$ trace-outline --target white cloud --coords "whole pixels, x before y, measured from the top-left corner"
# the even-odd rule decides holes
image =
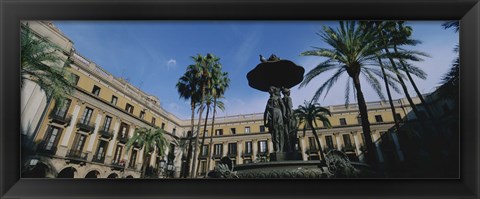
[[[171,60],[168,60],[166,64],[167,68],[167,69],[171,69],[176,67],[177,63],[178,62],[174,59],[169,59]]]

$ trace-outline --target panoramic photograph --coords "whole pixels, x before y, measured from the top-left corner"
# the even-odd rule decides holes
[[[287,178],[304,179],[366,178],[387,179],[410,178],[459,178],[460,137],[459,96],[459,21],[182,21],[21,21],[21,43],[21,178],[143,178],[152,179],[175,178],[278,179]]]

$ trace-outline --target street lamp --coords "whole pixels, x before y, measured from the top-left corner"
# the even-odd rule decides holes
[[[173,177],[174,167],[173,162],[171,161],[169,161],[167,165],[168,176],[171,177]]]
[[[164,175],[165,173],[165,168],[166,170],[165,165],[166,162],[163,158],[159,161],[160,165],[160,171],[162,176],[165,177]]]

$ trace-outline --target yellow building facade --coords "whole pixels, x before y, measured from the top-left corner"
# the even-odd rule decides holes
[[[39,177],[108,178],[140,178],[143,159],[143,148],[133,147],[127,152],[124,145],[138,127],[158,127],[165,130],[167,139],[171,145],[167,147],[167,155],[160,156],[155,152],[151,154],[148,161],[153,173],[160,177],[165,176],[163,163],[171,163],[172,177],[179,177],[184,167],[187,149],[179,146],[179,140],[186,137],[191,128],[189,119],[185,118],[181,119],[163,109],[158,98],[146,93],[120,78],[115,77],[91,61],[76,52],[73,48],[73,43],[50,22],[32,21],[28,26],[39,35],[48,39],[64,50],[65,60],[71,59],[70,70],[76,77],[76,91],[60,106],[53,102],[42,105],[32,105],[41,94],[31,94],[40,90],[22,90],[22,101],[25,101],[24,110],[42,110],[43,114],[31,114],[27,111],[22,116],[22,121],[39,121],[28,124],[36,127],[33,133],[23,133],[32,140],[35,153],[29,156],[25,166],[34,169],[41,165],[44,174]],[[211,118],[207,122],[207,134],[204,146],[198,146],[199,167],[197,176],[204,176],[217,165],[221,157],[229,157],[237,164],[246,164],[267,161],[273,148],[271,137],[263,123],[263,113],[219,117],[215,118],[215,124],[211,140]],[[364,142],[357,104],[325,106],[333,113],[329,119],[333,128],[318,127],[317,131],[322,149],[326,152],[334,148],[343,151],[354,161],[363,161]],[[381,138],[387,134],[394,124],[392,113],[388,101],[367,102],[369,120],[371,124],[372,138],[378,148]],[[319,148],[316,144],[314,136],[310,130],[303,131],[299,128],[297,149],[305,161],[319,159]],[[402,121],[416,119],[410,114],[411,109],[406,99],[393,100],[398,119]],[[391,133],[390,137],[394,144],[396,158],[402,161],[404,157],[396,133]],[[379,161],[383,161],[382,150],[378,150]],[[419,103],[418,99],[414,98],[415,103]],[[24,177],[33,176],[25,174]]]

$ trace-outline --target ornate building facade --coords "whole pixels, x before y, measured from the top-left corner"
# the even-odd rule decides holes
[[[185,167],[185,160],[187,149],[179,145],[179,140],[184,139],[191,128],[189,119],[181,119],[163,109],[158,98],[146,93],[120,78],[115,77],[91,61],[76,52],[73,48],[73,42],[58,30],[51,22],[33,21],[28,25],[38,36],[46,38],[62,48],[65,60],[71,60],[70,71],[76,76],[76,86],[74,94],[60,107],[54,102],[47,102],[43,93],[37,86],[30,82],[22,90],[22,130],[23,140],[31,140],[26,145],[33,149],[33,153],[24,155],[24,177],[123,178],[140,177],[143,160],[143,149],[138,146],[133,147],[127,152],[124,144],[133,134],[136,127],[158,127],[165,130],[170,145],[167,150],[168,155],[158,156],[155,152],[150,155],[148,162],[153,174],[159,176],[168,175],[163,171],[171,171],[172,177],[179,177]],[[216,117],[212,141],[210,142],[211,120],[207,121],[207,134],[204,145],[199,147],[199,176],[204,176],[217,165],[222,157],[229,157],[237,164],[247,164],[266,161],[273,147],[271,137],[263,123],[263,113]],[[325,106],[333,113],[330,118],[333,128],[320,127],[317,131],[319,133],[321,148],[326,152],[334,148],[345,152],[351,160],[363,162],[364,142],[357,104]],[[389,103],[381,101],[367,103],[372,132],[372,138],[378,150],[378,159],[382,162],[392,158],[400,162],[405,160],[405,153],[398,134],[391,131],[394,122]],[[304,132],[300,129],[298,133],[298,144],[295,148],[300,152],[304,161],[319,159],[319,148],[310,129]],[[403,123],[416,120],[406,99],[396,99],[394,105],[397,113],[396,117]],[[428,100],[435,103],[435,115],[444,115],[455,106],[451,102]],[[388,139],[391,146],[389,151],[385,151],[381,143]],[[414,98],[415,103],[420,103],[419,99]]]

